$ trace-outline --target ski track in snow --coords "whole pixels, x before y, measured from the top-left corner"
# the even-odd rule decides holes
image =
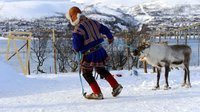
[[[183,78],[183,70],[173,70],[170,74],[169,79],[169,83],[172,89],[168,90],[163,90],[164,82],[164,77],[162,74],[160,83],[161,89],[156,91],[151,90],[155,84],[156,78],[155,73],[151,73],[152,70],[148,70],[150,73],[144,74],[142,69],[138,70],[139,76],[131,75],[131,71],[123,70],[125,71],[112,71],[113,74],[123,74],[123,77],[115,77],[124,87],[122,92],[119,97],[116,98],[112,97],[111,92],[112,90],[108,84],[105,80],[97,80],[102,90],[105,99],[96,101],[96,100],[85,100],[81,94],[81,88],[78,73],[69,73],[56,75],[54,74],[49,74],[33,75],[26,77],[20,75],[12,76],[15,78],[11,78],[10,82],[4,83],[4,87],[0,86],[0,112],[78,112],[82,111],[87,112],[149,112],[198,112],[200,109],[199,105],[200,103],[200,67],[191,67],[191,76],[192,88],[183,88],[180,86]],[[86,90],[89,94],[91,91],[86,82],[83,80],[85,92]],[[2,74],[1,78],[6,77]]]

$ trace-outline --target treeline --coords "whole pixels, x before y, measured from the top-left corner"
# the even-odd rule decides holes
[[[61,32],[56,32],[56,40],[55,45],[52,41],[52,36],[51,32],[45,32],[35,33],[34,38],[32,42],[32,48],[31,46],[32,54],[32,59],[37,65],[35,69],[34,67],[34,71],[36,71],[36,73],[45,73],[49,71],[50,70],[46,70],[44,63],[49,59],[46,58],[52,58],[53,60],[54,55],[56,55],[56,59],[57,71],[62,73],[69,72],[73,72],[78,71],[78,65],[79,63],[77,58],[77,54],[72,48],[72,36],[70,30],[64,38]],[[145,38],[146,34],[146,29],[145,32],[143,27],[143,30],[139,31],[139,32],[133,29],[130,31],[126,31],[114,34],[115,40],[113,44],[112,45],[108,45],[106,38],[104,43],[102,43],[102,44],[107,51],[109,56],[110,56],[110,61],[108,66],[106,67],[109,69],[115,70],[130,69],[137,64],[138,60],[137,58],[132,56],[131,53],[134,48]],[[54,47],[56,50],[56,54],[54,54]]]

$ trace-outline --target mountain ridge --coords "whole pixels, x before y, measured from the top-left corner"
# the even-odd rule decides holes
[[[68,9],[73,6],[79,6],[88,17],[99,21],[107,25],[114,30],[119,31],[129,30],[133,28],[136,28],[142,24],[147,24],[151,27],[155,28],[159,28],[164,26],[171,27],[178,27],[178,26],[191,24],[196,22],[200,22],[200,9],[197,7],[200,7],[200,4],[198,0],[190,0],[190,3],[186,0],[152,0],[132,1],[112,0],[108,2],[107,0],[95,0],[91,2],[90,0],[46,0],[30,0],[32,1],[24,0],[11,0],[4,2],[0,2],[0,16],[1,20],[10,18],[27,19],[35,19],[47,17],[60,15],[64,16]]]

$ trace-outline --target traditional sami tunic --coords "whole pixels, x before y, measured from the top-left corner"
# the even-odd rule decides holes
[[[74,48],[77,52],[81,52],[83,55],[81,63],[81,66],[82,68],[91,69],[94,67],[103,67],[105,66],[107,61],[108,61],[108,56],[105,50],[101,45],[101,44],[104,40],[102,36],[100,35],[102,34],[106,35],[107,38],[112,40],[113,38],[112,34],[108,28],[102,24],[101,24],[98,22],[91,19],[86,18],[85,16],[81,16],[79,24],[75,26],[75,28],[73,32],[73,50]]]

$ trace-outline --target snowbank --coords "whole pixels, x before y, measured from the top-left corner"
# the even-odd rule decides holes
[[[0,60],[0,75],[1,79],[0,77],[0,82],[5,82],[16,78],[18,74],[17,72],[13,70],[11,66],[10,66],[5,62],[1,59]]]
[[[12,89],[18,88],[24,84],[20,82],[23,82],[21,81],[25,79],[26,78],[22,76],[17,73],[14,69],[1,59],[0,60],[0,91],[12,91]]]
[[[7,38],[1,37],[0,36],[0,40],[9,40]]]
[[[183,77],[183,70],[174,70],[170,72],[169,83],[172,89],[168,90],[163,90],[164,82],[164,77],[162,74],[161,81],[161,89],[156,91],[151,91],[156,81],[156,75],[153,73],[151,73],[152,69],[148,70],[147,74],[143,73],[143,69],[138,69],[138,76],[133,75],[130,71],[126,70],[120,71],[110,71],[114,74],[123,74],[123,77],[114,77],[124,86],[122,93],[116,98],[111,96],[112,89],[106,81],[98,79],[97,81],[100,86],[105,99],[98,101],[88,100],[84,99],[81,93],[81,88],[78,73],[54,74],[46,74],[32,75],[21,81],[25,84],[23,86],[15,88],[13,94],[9,96],[6,94],[11,94],[10,91],[6,93],[0,89],[0,112],[81,112],[79,111],[88,112],[199,112],[200,94],[200,67],[191,67],[191,78],[192,88],[182,88],[181,84]],[[84,90],[89,93],[92,92],[87,83],[83,79]],[[0,61],[1,66],[5,64]],[[26,90],[21,90],[21,88],[26,88]]]
[[[17,73],[7,62],[3,61],[4,60],[0,58],[0,98],[5,97],[3,98],[8,97],[19,96],[36,94],[40,93],[44,93],[54,91],[64,90],[62,89],[66,87],[66,85],[65,83],[63,87],[63,82],[59,80],[63,80],[63,78],[57,75],[45,74],[39,76],[41,76],[38,80],[38,75],[35,75],[25,76],[21,73]],[[71,83],[75,82],[73,81],[73,79]]]

